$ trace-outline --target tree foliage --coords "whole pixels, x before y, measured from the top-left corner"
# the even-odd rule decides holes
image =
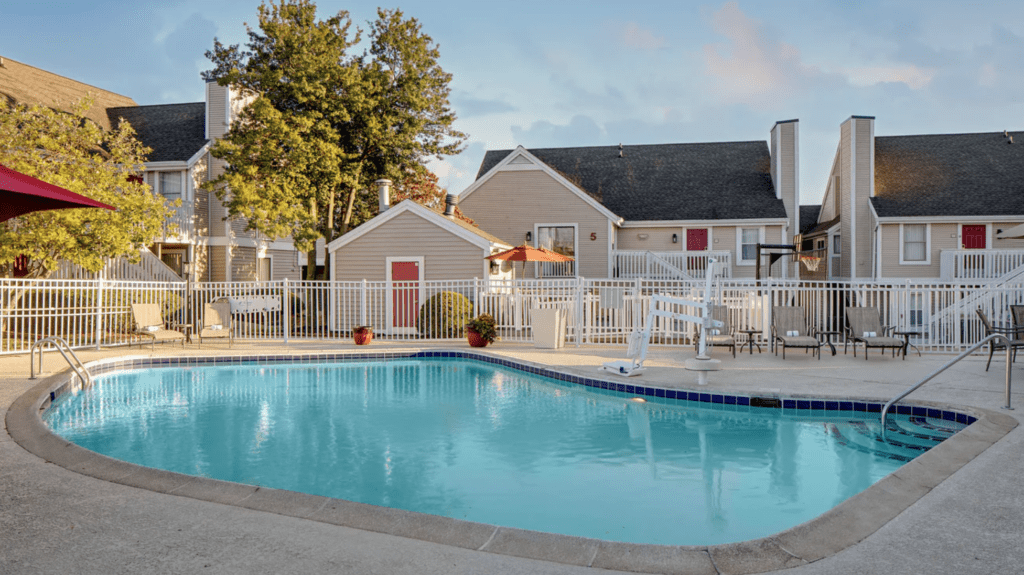
[[[28,257],[29,277],[48,277],[62,259],[77,264],[90,271],[100,271],[108,258],[123,257],[138,262],[140,249],[150,244],[162,234],[169,210],[163,197],[155,194],[136,175],[142,172],[146,149],[139,143],[131,126],[123,122],[113,131],[105,131],[83,115],[93,104],[88,98],[75,103],[65,112],[42,106],[12,105],[0,111],[0,163],[20,172],[115,207],[116,211],[92,208],[52,210],[26,214],[0,224],[0,272],[9,276],[16,259],[22,256]]]
[[[207,56],[215,66],[205,76],[252,99],[225,136],[210,149],[213,156],[226,162],[224,173],[208,184],[226,204],[230,217],[245,217],[248,227],[273,239],[291,236],[299,249],[309,251],[320,236],[331,242],[335,235],[377,214],[373,181],[382,177],[401,182],[406,174],[419,172],[430,158],[458,153],[465,135],[451,128],[455,118],[448,105],[450,76],[437,63],[439,51],[414,18],[406,19],[400,11],[381,10],[368,31],[369,49],[359,55],[351,52],[363,35],[344,10],[325,20],[317,19],[315,4],[307,0],[287,0],[259,6],[257,27],[247,27],[248,41],[244,47],[216,44]]]

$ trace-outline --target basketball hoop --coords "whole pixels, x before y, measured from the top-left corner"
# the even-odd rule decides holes
[[[810,272],[816,272],[819,264],[822,258],[813,256],[800,255],[799,259],[804,265],[806,269]]]

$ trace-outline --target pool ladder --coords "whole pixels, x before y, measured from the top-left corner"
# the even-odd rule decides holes
[[[881,414],[882,437],[884,441],[886,428],[885,424],[887,415],[893,404],[902,399],[953,365],[988,343],[1001,340],[1007,350],[1005,370],[1005,405],[1003,409],[1012,410],[1011,403],[1011,370],[1013,357],[1012,340],[1002,334],[991,334],[945,364],[940,368],[922,380],[888,402],[884,407]]]
[[[38,370],[41,374],[42,370],[43,346],[50,343],[59,352],[85,385],[91,385],[92,381],[91,376],[85,366],[64,339],[58,336],[51,336],[39,340],[34,343],[30,350],[30,379],[37,379],[36,370],[36,365],[34,359],[37,348],[39,352]]]

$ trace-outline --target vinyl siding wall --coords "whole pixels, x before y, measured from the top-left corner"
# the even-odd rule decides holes
[[[616,249],[631,251],[684,251],[686,247],[685,227],[644,227],[640,228],[630,227],[628,228],[620,228],[617,233],[618,237]],[[673,244],[671,238],[673,234],[677,234],[680,242]],[[647,235],[647,239],[642,239],[638,236]]]
[[[873,180],[871,151],[873,147],[872,128],[873,120],[856,119],[856,195],[855,205],[856,213],[856,277],[863,278],[872,277],[874,265],[872,238],[873,230],[872,214],[869,205],[871,190],[871,184]]]
[[[271,270],[272,280],[279,281],[286,279],[291,280],[299,280],[301,270],[297,263],[296,252],[287,250],[267,250],[267,256],[272,258]]]
[[[527,231],[534,233],[534,224],[578,223],[576,246],[577,274],[584,277],[608,278],[608,218],[564,186],[540,170],[499,172],[459,203],[460,209],[477,223],[481,229],[495,236],[518,245],[523,242]],[[532,277],[534,266],[526,266],[527,277]],[[592,233],[596,234],[595,241],[590,239]],[[532,243],[536,245],[536,236]]]
[[[932,224],[929,228],[930,254],[930,265],[900,265],[900,261],[902,246],[900,242],[900,224],[884,224],[880,225],[881,243],[881,278],[940,278],[940,251],[958,248],[957,232],[959,225],[952,223]]]
[[[387,280],[386,257],[424,257],[422,280],[439,280],[485,278],[484,250],[417,215],[407,212],[385,223],[372,231],[337,250],[331,254],[335,280],[344,281],[383,281]]]

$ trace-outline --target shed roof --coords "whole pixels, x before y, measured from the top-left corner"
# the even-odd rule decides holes
[[[0,102],[4,101],[8,104],[41,105],[65,111],[69,110],[71,104],[86,96],[94,98],[93,106],[84,114],[105,130],[112,128],[105,110],[110,107],[136,106],[135,102],[130,98],[80,82],[4,57],[0,70]]]
[[[107,111],[111,124],[115,124],[119,118],[128,121],[136,132],[139,140],[146,146],[153,149],[146,160],[150,162],[169,161],[187,161],[209,141],[205,137],[205,102],[189,103],[110,108]]]
[[[878,217],[1024,215],[1024,132],[1011,132],[1014,144],[1001,132],[985,133],[875,137],[875,196],[871,200]]]
[[[770,152],[765,141],[714,143],[637,145],[622,146],[622,158],[619,146],[529,149],[529,152],[621,218],[634,221],[786,218],[783,202],[776,197],[770,174]],[[510,154],[513,150],[494,150],[486,153],[477,176],[480,178]]]

